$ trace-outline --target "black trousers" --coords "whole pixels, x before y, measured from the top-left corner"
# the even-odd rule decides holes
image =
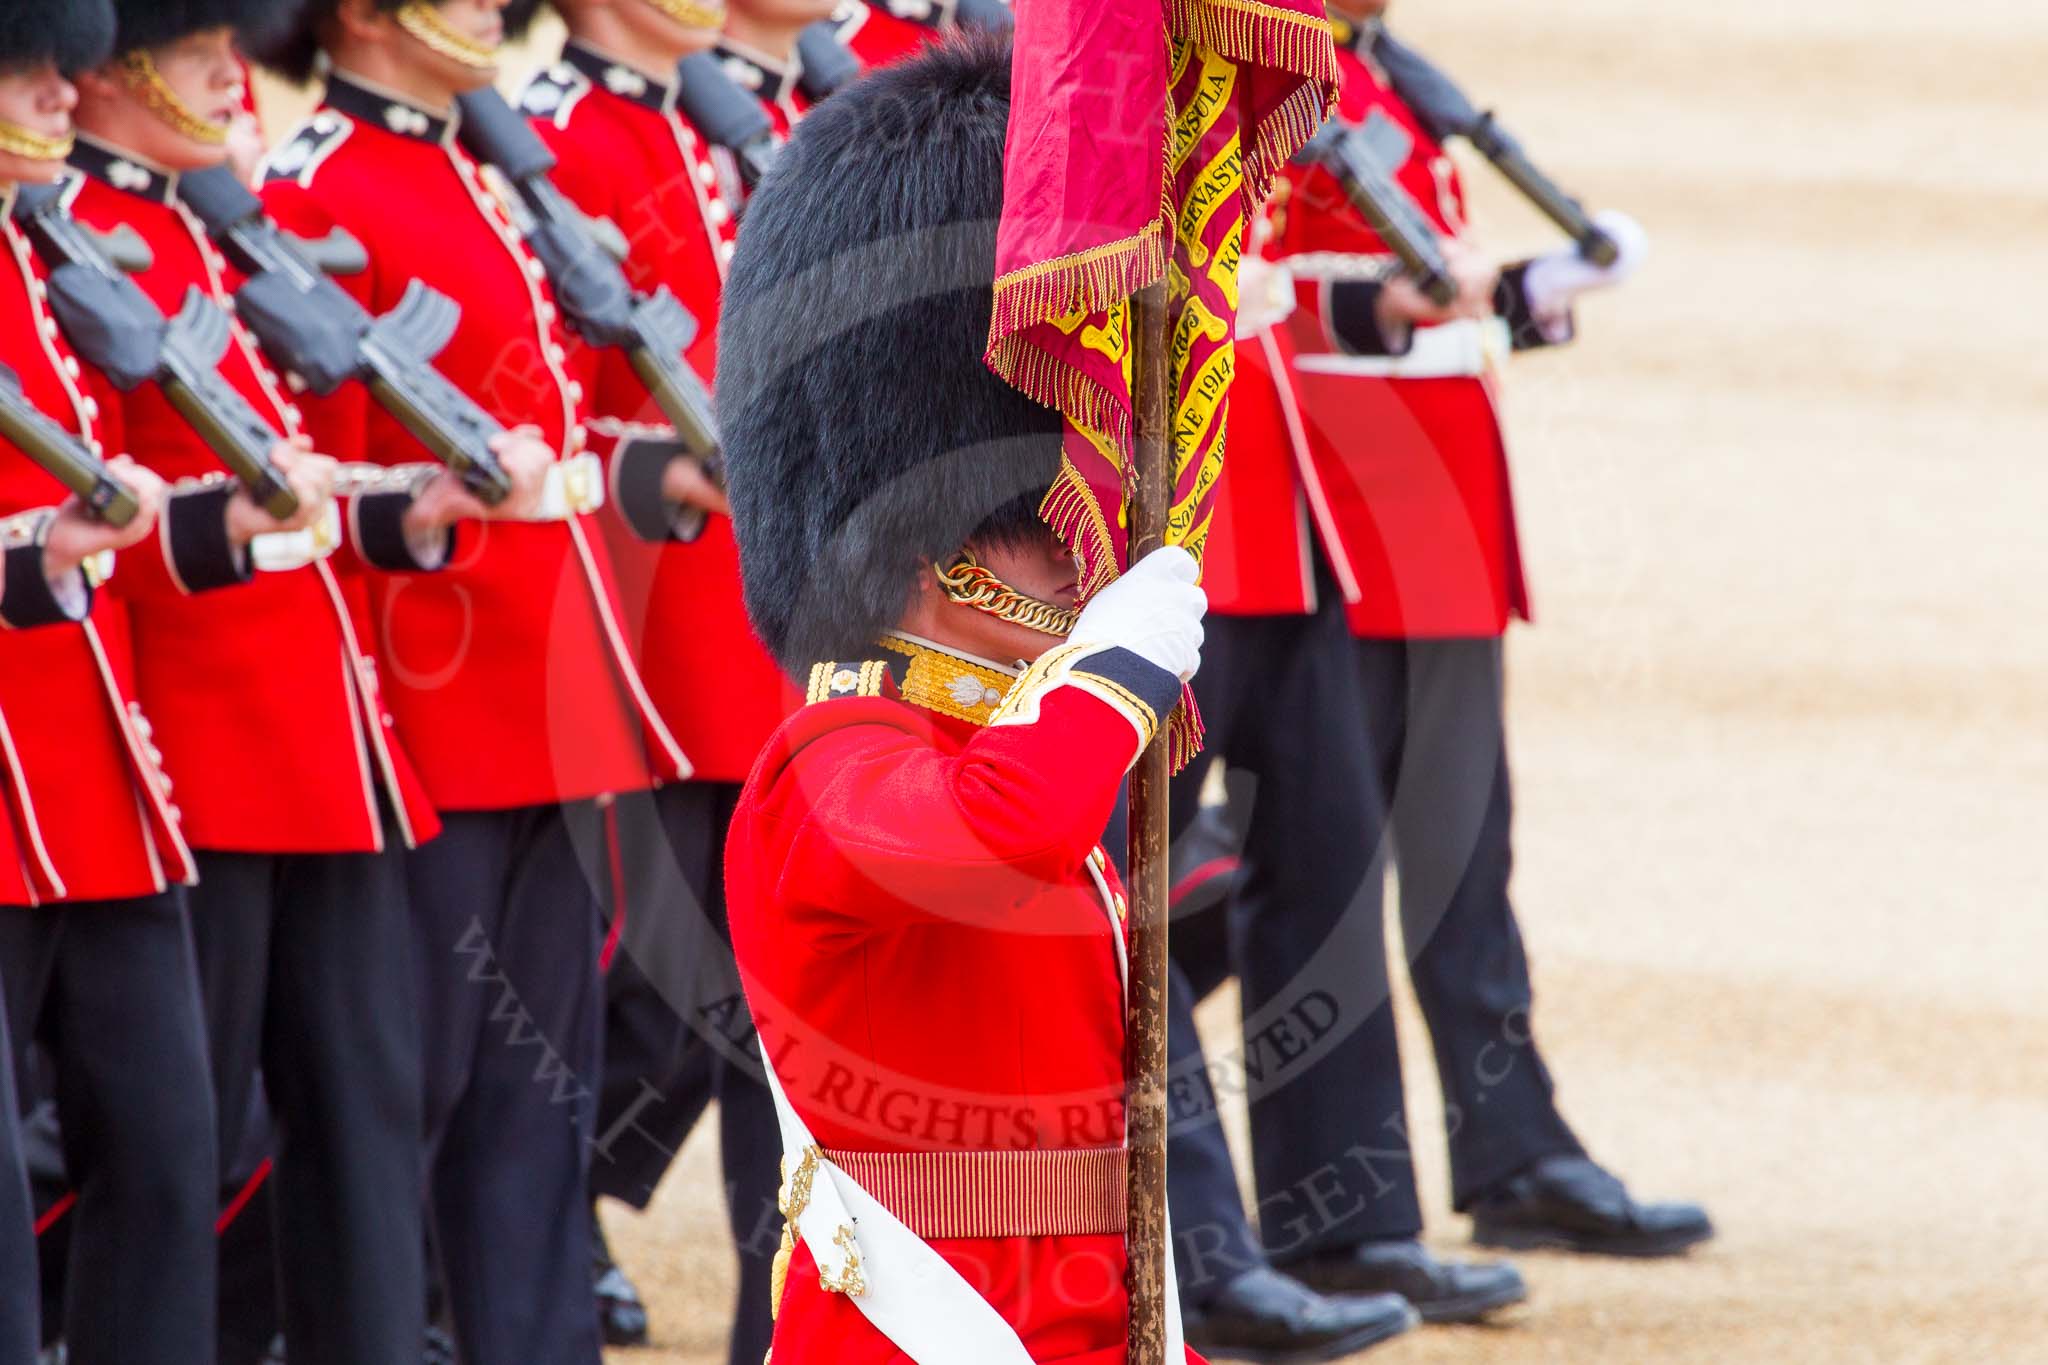
[[[44,1045],[52,1064],[65,1160],[75,1190],[63,1332],[74,1365],[208,1365],[214,1355],[214,1235],[217,1147],[197,979],[182,891],[113,902],[70,902],[46,908],[0,907],[0,993],[5,995],[16,1077],[32,1042]]]
[[[605,1058],[590,1190],[643,1208],[713,1097],[718,1099],[726,1209],[740,1267],[729,1353],[733,1365],[759,1365],[773,1335],[769,1277],[782,1223],[776,1206],[781,1142],[773,1105],[759,1073],[759,1055],[727,931],[722,849],[740,788],[736,783],[684,783],[620,797],[614,805],[623,878],[613,892],[624,915],[617,949],[606,974]]]
[[[421,1003],[429,1206],[458,1347],[467,1365],[598,1365],[601,1345],[589,1276],[590,1250],[586,1187],[600,1057],[598,870],[578,853],[597,846],[598,809],[591,801],[496,811],[445,813],[443,833],[409,855],[407,871]]]
[[[38,1269],[34,1231],[34,1210],[29,1190],[18,1111],[21,1107],[14,1077],[11,1037],[7,1024],[4,999],[0,999],[0,1361],[34,1361],[40,1346],[40,1316],[38,1298]]]
[[[1401,926],[1411,981],[1431,1034],[1446,1110],[1454,1204],[1463,1211],[1481,1191],[1547,1155],[1582,1151],[1554,1104],[1552,1081],[1532,1038],[1530,973],[1509,898],[1511,804],[1505,738],[1502,651],[1499,639],[1363,640],[1353,646],[1362,701],[1354,710],[1369,744],[1372,799],[1334,830],[1335,809],[1307,828],[1289,820],[1253,820],[1246,852],[1255,870],[1237,909],[1248,1039],[1256,1021],[1294,1020],[1296,1040],[1315,1034],[1288,1083],[1272,1088],[1252,1108],[1262,1231],[1276,1260],[1381,1238],[1414,1236],[1421,1228],[1384,950],[1384,868],[1389,854],[1399,869]],[[1316,760],[1331,729],[1353,736],[1359,724],[1324,708],[1274,714],[1270,744],[1291,756],[1320,794],[1329,776]],[[1287,884],[1285,868],[1320,862],[1341,850],[1321,894],[1303,895]],[[1326,1028],[1291,1004],[1334,992],[1333,1024]],[[1263,805],[1280,795],[1271,776],[1259,792]],[[1268,1061],[1292,1048],[1274,1038]]]
[[[189,895],[206,1014],[223,1154],[221,1179],[227,1186],[260,1069],[275,1132],[271,1201],[283,1326],[294,1365],[382,1365],[417,1353],[424,1328],[420,1026],[402,841],[388,821],[386,853],[279,855],[201,852],[201,883]]]
[[[1285,841],[1288,856],[1252,862],[1243,895],[1273,904],[1326,906],[1340,918],[1372,864],[1361,832],[1377,825],[1357,676],[1338,594],[1325,580],[1318,613],[1295,617],[1212,617],[1194,688],[1207,732],[1205,756],[1222,757],[1232,769],[1233,818],[1249,848]],[[1176,918],[1169,935],[1175,967],[1169,990],[1197,1000],[1237,968],[1244,979],[1244,1040],[1239,1050],[1204,1061],[1183,1006],[1171,999],[1170,1046],[1184,1027],[1189,1040],[1170,1061],[1169,1192],[1184,1299],[1193,1300],[1232,1268],[1262,1259],[1248,1229],[1213,1104],[1219,1086],[1248,1095],[1258,1188],[1265,1191],[1295,1134],[1272,1098],[1297,1086],[1336,1031],[1359,1027],[1385,995],[1385,981],[1360,977],[1357,963],[1314,963],[1306,972],[1284,962],[1219,909],[1191,921]],[[1183,835],[1196,814],[1207,766],[1199,761],[1175,779],[1171,797],[1175,837]],[[1261,1208],[1266,1247],[1285,1252],[1291,1233]]]

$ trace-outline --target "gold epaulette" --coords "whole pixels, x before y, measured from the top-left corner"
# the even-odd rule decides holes
[[[810,672],[805,703],[812,704],[835,699],[883,696],[889,668],[884,661],[876,659],[849,663],[826,661],[815,664]]]

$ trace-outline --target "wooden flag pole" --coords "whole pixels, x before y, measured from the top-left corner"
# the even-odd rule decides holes
[[[1165,1270],[1167,1209],[1166,1142],[1168,847],[1169,742],[1163,724],[1129,775],[1129,957],[1126,1046],[1128,1167],[1127,1246],[1130,1310],[1129,1365],[1166,1365]],[[1133,296],[1131,315],[1136,484],[1129,506],[1129,554],[1131,564],[1165,543],[1172,492],[1172,440],[1166,285],[1162,280]]]

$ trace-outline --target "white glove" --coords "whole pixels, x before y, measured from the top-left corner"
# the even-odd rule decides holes
[[[1568,313],[1574,300],[1583,293],[1620,284],[1633,275],[1647,257],[1649,248],[1646,231],[1628,215],[1610,210],[1595,214],[1592,221],[1613,239],[1620,253],[1613,264],[1603,267],[1588,261],[1573,247],[1540,257],[1530,263],[1524,275],[1524,290],[1532,314],[1540,321],[1562,318]]]
[[[1207,606],[1206,595],[1197,584],[1199,569],[1196,561],[1184,548],[1167,545],[1147,555],[1122,576],[1095,594],[1084,607],[1068,640],[1076,644],[1107,644],[1124,648],[1187,682],[1199,667],[1204,632],[1202,622]]]
[[[1247,251],[1241,258],[1239,273],[1240,304],[1236,324],[1236,339],[1248,339],[1288,318],[1297,308],[1295,282],[1290,270],[1283,264],[1266,260]]]

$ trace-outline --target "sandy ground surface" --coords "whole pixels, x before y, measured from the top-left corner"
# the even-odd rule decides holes
[[[1542,624],[1512,637],[1512,719],[1520,808],[1516,890],[1538,975],[1538,1026],[1574,1124],[1638,1188],[1708,1200],[1724,1235],[1689,1262],[1654,1266],[1526,1257],[1533,1302],[1490,1329],[1432,1329],[1372,1354],[1399,1362],[2048,1361],[2048,902],[2038,880],[2048,789],[2048,337],[2047,9],[2035,0],[1726,0],[1709,6],[1638,0],[1402,0],[1404,29],[1502,112],[1561,181],[1646,223],[1657,254],[1639,285],[1588,307],[1578,348],[1520,362],[1509,389],[1519,491]],[[620,1365],[720,1362],[730,1279],[711,1133],[701,1130],[648,1216],[611,1218],[615,1246],[651,1300],[658,1344]],[[1447,1210],[1438,1111],[1420,1021],[1409,1009],[1404,1037],[1434,1242],[1454,1251],[1467,1231]],[[1482,222],[1501,251],[1545,246],[1548,230],[1481,171]],[[1218,998],[1202,1016],[1211,1038],[1235,1029],[1234,1001]]]

